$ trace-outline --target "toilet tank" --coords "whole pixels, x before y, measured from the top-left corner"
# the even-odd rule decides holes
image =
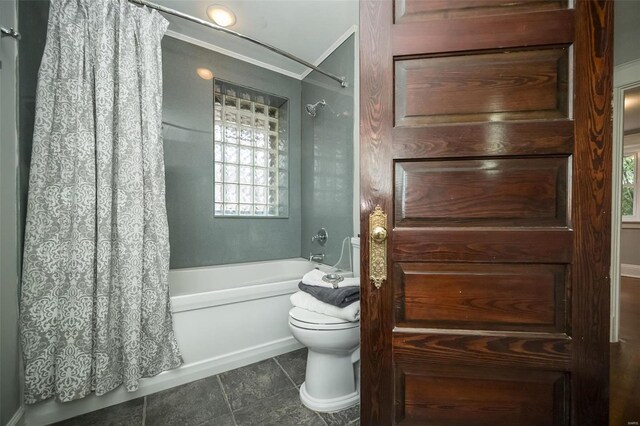
[[[360,277],[360,238],[356,237],[352,237],[351,240],[352,255],[353,267],[353,271],[354,277]]]

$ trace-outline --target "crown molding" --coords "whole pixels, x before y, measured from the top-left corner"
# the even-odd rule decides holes
[[[165,34],[170,37],[213,51],[269,70],[299,80],[303,78],[298,74],[284,69],[234,52],[211,43],[208,43],[193,37],[187,36],[172,30],[167,30]]]
[[[237,59],[284,75],[298,80],[302,80],[313,71],[311,68],[306,68],[306,70],[300,74],[269,64],[232,51],[211,43],[205,42],[199,39],[176,32],[172,30],[167,30],[165,34],[170,37],[176,39]],[[312,63],[318,66],[326,59],[353,34],[357,32],[359,26],[353,25],[342,35],[324,52]]]

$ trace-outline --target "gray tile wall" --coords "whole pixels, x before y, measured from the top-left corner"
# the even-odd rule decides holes
[[[327,244],[324,248],[326,258],[324,263],[332,265],[336,263],[340,256],[343,238],[354,236],[353,223],[353,209],[354,125],[354,93],[355,37],[353,34],[321,64],[321,68],[341,76],[345,76],[350,84],[348,88],[342,88],[333,81],[315,72],[310,73],[302,82],[302,106],[325,99],[328,106],[318,109],[316,117],[311,117],[303,111],[302,116],[302,255],[306,258],[311,251],[318,252],[322,249],[315,243],[311,244],[311,238],[320,227],[325,227],[330,235]]]
[[[18,147],[11,146],[11,151],[4,151],[8,148],[6,144],[15,142],[3,138],[2,155],[3,159],[2,174],[3,182],[15,185],[15,164],[9,167],[5,161],[18,158],[17,193],[15,187],[9,188],[12,198],[6,198],[3,191],[2,236],[2,305],[0,309],[2,326],[2,341],[0,352],[2,384],[1,391],[0,424],[5,424],[14,414],[21,402],[20,379],[22,375],[19,363],[18,336],[18,308],[17,304],[19,288],[18,277],[20,270],[27,199],[28,178],[31,153],[37,73],[44,48],[48,17],[49,1],[22,0],[18,1],[18,29],[23,37],[18,44],[4,38],[3,46],[18,46],[18,67],[19,71],[17,84],[18,100]],[[3,64],[3,73],[12,69],[9,62]],[[8,119],[13,115],[4,113],[1,118]],[[9,26],[10,22],[6,21],[4,15],[2,25]],[[10,224],[10,231],[5,234],[6,224]],[[10,7],[10,2],[1,7]],[[15,127],[15,120],[11,125]],[[7,215],[7,208],[11,213]]]
[[[22,37],[19,44],[19,189],[20,233],[19,238],[21,255],[26,212],[29,170],[31,158],[33,130],[35,115],[35,101],[37,81],[37,76],[46,41],[46,35],[50,0],[19,0],[19,27]]]
[[[171,268],[178,268],[299,257],[301,221],[300,196],[300,81],[170,37],[164,37],[163,42],[164,103],[163,108],[167,203],[171,249]],[[258,219],[222,218],[213,216],[213,80],[203,80],[195,73],[198,66],[210,69],[217,78],[289,99],[290,121],[289,136],[290,182],[289,218],[264,218]]]
[[[0,41],[0,194],[2,201],[0,205],[0,374],[0,424],[7,424],[20,407],[21,401],[20,394],[18,338],[18,309],[16,295],[18,291],[18,217],[17,213],[19,201],[16,191],[18,180],[17,172],[18,140],[16,125],[18,114],[16,110],[17,84],[16,70],[18,69],[18,42],[8,37]],[[0,2],[0,23],[8,28],[18,26],[16,3],[12,2]]]

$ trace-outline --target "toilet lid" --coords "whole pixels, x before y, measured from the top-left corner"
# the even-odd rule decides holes
[[[297,307],[293,307],[289,313],[291,323],[296,326],[303,328],[316,329],[346,329],[359,326],[359,321],[351,322],[346,320],[325,315]]]

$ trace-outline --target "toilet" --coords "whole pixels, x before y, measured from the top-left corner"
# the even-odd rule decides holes
[[[318,412],[331,412],[341,410],[359,403],[360,326],[358,321],[352,322],[310,311],[294,306],[289,312],[289,327],[294,337],[302,344],[308,348],[305,382],[300,386],[300,398],[302,403],[309,408]],[[359,276],[359,239],[352,239],[355,276]]]
[[[297,340],[308,348],[305,382],[300,387],[300,397],[303,404],[314,411],[323,412],[337,411],[359,403],[359,351],[360,329],[359,322],[351,322],[302,309],[294,306],[289,313],[289,326],[293,335]]]

